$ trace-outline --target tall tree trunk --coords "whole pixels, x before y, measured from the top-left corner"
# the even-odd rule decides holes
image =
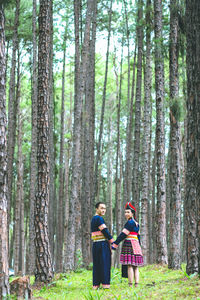
[[[64,214],[64,268],[65,266],[68,258],[67,247],[68,227],[69,219],[69,198],[70,194],[69,192],[70,172],[70,168],[71,148],[71,140],[69,140],[67,144],[66,156],[65,163],[66,167],[65,168],[65,201],[64,205],[65,209]],[[67,127],[68,131],[72,137],[72,96],[73,98],[72,91],[72,81],[73,81],[72,77],[71,64],[70,67],[70,112],[68,118]]]
[[[81,62],[80,63],[79,42],[79,5],[78,0],[74,1],[75,19],[75,38],[76,42],[75,65],[75,88],[74,111],[73,141],[72,158],[72,171],[71,194],[70,200],[69,223],[67,243],[67,248],[68,258],[64,267],[65,270],[71,270],[75,268],[75,247],[76,243],[80,236],[76,238],[76,233],[80,235],[80,228],[81,218],[80,211],[81,203],[80,199],[81,179],[81,136],[82,132],[81,127],[82,124],[81,119],[82,114],[83,98],[85,90],[85,85],[88,56],[89,50],[89,46],[91,27],[92,16],[93,8],[93,0],[87,0],[87,8],[85,29],[84,36],[84,40],[82,48]]]
[[[92,25],[92,38],[90,41],[89,59],[88,60],[87,70],[86,88],[85,101],[83,117],[84,136],[83,149],[83,163],[82,186],[82,201],[81,208],[82,230],[82,247],[83,263],[86,268],[89,265],[91,257],[90,252],[91,247],[90,236],[90,227],[91,213],[91,208],[93,205],[92,200],[93,192],[94,194],[93,187],[94,159],[94,130],[95,108],[95,53],[96,31],[96,25],[97,3],[95,0],[94,3]]]
[[[177,104],[179,93],[178,63],[178,0],[171,0],[170,3],[170,70],[170,103],[171,101],[170,110],[170,172],[169,176],[170,182],[169,181],[170,189],[170,217],[169,256],[169,268],[176,269],[180,269],[181,259],[181,186],[180,182],[181,178],[180,169],[180,137],[179,112],[177,108]]]
[[[10,41],[8,40],[6,44],[6,66],[5,75],[6,73],[5,77],[5,81],[7,84],[7,75],[8,61],[9,55]]]
[[[118,77],[116,65],[115,60],[116,62],[116,58],[115,56],[113,61],[116,79],[116,83],[117,89],[116,93],[117,97],[116,96],[117,110],[117,141],[116,162],[116,169],[115,186],[116,188],[115,193],[116,203],[115,207],[116,227],[116,233],[118,237],[122,227],[122,209],[121,188],[121,182],[122,176],[119,175],[121,175],[120,160],[120,123],[121,103],[121,94],[122,78],[123,58],[123,51],[124,37],[122,37],[122,50],[121,54],[120,71],[120,82],[118,82]],[[117,250],[114,262],[114,266],[119,267],[119,263],[120,259],[119,258],[120,252],[118,251]]]
[[[82,103],[82,97],[81,100],[78,96],[79,91],[78,88],[78,84],[80,80],[80,41],[79,30],[80,10],[79,1],[74,1],[74,14],[75,36],[75,64],[74,87],[75,92],[74,99],[74,120],[73,135],[72,166],[72,175],[71,182],[73,185],[73,190],[71,185],[71,191],[69,201],[69,210],[68,235],[66,241],[66,252],[64,266],[64,271],[71,270],[75,269],[75,244],[76,246],[75,233],[76,224],[75,217],[75,208],[76,210],[75,200],[77,204],[80,193],[80,184],[81,152],[80,154],[81,148],[81,125]]]
[[[184,199],[182,207],[182,211],[181,213],[183,217],[182,216],[181,223],[181,254],[182,252],[181,258],[181,262],[186,262],[186,231],[187,233],[186,226],[187,226],[185,209],[186,197],[185,199],[186,191],[186,181],[185,177],[186,156],[185,158],[186,151],[184,151],[186,148],[185,139],[186,141],[186,137],[184,134],[183,142],[181,142],[180,153],[181,171],[182,175],[181,179],[182,187],[182,199]]]
[[[126,37],[128,54],[127,57],[128,68],[127,89],[127,117],[126,138],[126,154],[124,178],[124,202],[130,201],[131,199],[132,173],[131,175],[132,169],[132,155],[131,157],[132,151],[132,137],[133,117],[133,98],[131,98],[131,104],[130,101],[130,56],[129,37],[129,33],[130,31],[128,23],[128,16],[127,9],[126,0],[123,0],[124,4],[125,11],[126,25]],[[133,82],[135,79],[135,65],[134,63],[133,74]],[[134,91],[134,86],[133,89]]]
[[[25,247],[24,241],[25,243],[24,236],[24,210],[23,185],[23,181],[24,167],[22,149],[22,116],[19,110],[18,111],[18,131],[17,144],[18,148],[17,161],[17,189],[16,193],[15,210],[15,222],[14,243],[14,270],[16,275],[24,275],[24,245]]]
[[[183,214],[181,227],[182,229],[182,247],[181,245],[182,253],[182,257],[181,261],[184,262],[186,261],[186,236],[187,230],[186,211],[185,206],[186,208],[186,150],[187,134],[187,130],[186,117],[184,120],[184,133],[182,138],[181,139],[180,156],[181,168],[181,172],[182,178],[181,176],[182,192],[182,199],[184,199],[182,209],[182,216]],[[185,48],[182,48],[181,52],[182,60],[182,73],[182,89],[184,97],[184,106],[186,110],[187,93],[186,88],[186,77],[185,52]]]
[[[149,167],[150,166],[149,159],[149,154],[151,147],[150,143],[151,113],[151,96],[152,78],[151,55],[151,24],[150,26],[151,18],[150,14],[151,10],[151,0],[148,0],[146,8],[146,61],[144,73],[144,84],[145,88],[144,89],[145,93],[144,102],[144,128],[142,148],[142,186],[141,209],[141,234],[142,246],[144,258],[144,263],[149,263],[149,254],[150,256],[149,247],[149,228],[148,215],[150,198],[149,191],[149,174],[150,176]]]
[[[0,289],[0,298],[6,297],[5,298],[9,295],[9,276],[8,253],[8,242],[7,219],[7,172],[7,150],[6,127],[7,123],[6,114],[6,84],[5,80],[6,76],[5,48],[5,23],[4,10],[4,6],[1,2],[0,7],[0,172],[1,176],[0,191],[0,229],[1,227],[0,236]]]
[[[107,193],[106,197],[107,213],[106,223],[112,235],[113,214],[112,211],[112,178],[113,174],[112,159],[112,142],[113,144],[112,137],[112,119],[113,118],[109,117],[108,124],[108,143],[107,166]]]
[[[200,134],[199,129],[199,105],[200,83],[200,78],[199,74],[200,70],[200,59],[199,55],[200,47],[200,4],[198,0],[186,0],[186,27],[187,49],[187,139],[186,158],[187,162],[186,173],[186,207],[187,235],[186,245],[187,259],[187,265],[186,270],[189,275],[195,272],[200,272],[199,251],[198,246],[199,248],[200,224],[200,211],[199,213],[200,205],[200,188],[199,181],[200,171],[199,165],[200,161],[199,148],[200,150],[199,138]]]
[[[151,175],[152,181],[152,240],[153,248],[152,246],[153,258],[153,263],[157,262],[156,261],[157,256],[156,239],[156,198],[155,200],[156,196],[156,164],[157,166],[156,157],[156,144],[155,142],[154,158],[153,156],[152,165],[152,171]]]
[[[163,110],[164,102],[164,67],[162,37],[162,0],[154,0],[154,18],[155,44],[155,74],[156,96],[156,132],[157,164],[157,226],[157,263],[167,264],[168,261],[167,256],[166,223],[166,193],[165,170],[165,149],[164,114]]]
[[[24,220],[25,222],[24,213],[24,187],[23,183],[24,169],[24,157],[22,153],[22,160],[21,158],[22,163],[21,178],[21,201],[20,218],[20,246],[19,250],[20,252],[19,263],[19,267],[22,275],[26,274],[25,273],[25,227]],[[23,135],[23,132],[22,133]]]
[[[34,241],[35,237],[34,220],[34,203],[36,190],[37,172],[36,166],[37,160],[37,46],[36,23],[36,13],[37,15],[36,6],[36,0],[33,0],[33,15],[32,20],[33,42],[33,58],[32,67],[33,71],[32,76],[32,131],[31,146],[30,179],[30,198],[29,202],[30,202],[29,225],[29,241],[28,248],[29,248],[27,261],[28,263],[28,267],[27,274],[34,274],[35,266],[35,246]]]
[[[152,103],[149,105],[151,106],[150,111],[150,138],[149,157],[149,168],[148,166],[149,174],[149,196],[150,198],[148,202],[148,215],[149,233],[149,253],[150,251],[149,258],[149,263],[152,264],[153,264],[153,188],[152,175],[151,177],[152,171],[152,164],[151,166],[152,160],[151,162],[152,154],[151,148],[152,142]]]
[[[170,222],[170,195],[171,191],[170,180],[170,155],[171,151],[170,134],[169,137],[169,148],[166,161],[166,226],[167,224],[166,228],[167,244],[167,251],[169,254],[169,250],[170,244],[169,246],[170,240],[169,242]]]
[[[20,264],[22,252],[21,253],[20,245],[22,241],[21,237],[21,213],[23,214],[22,208],[23,208],[22,202],[23,200],[23,165],[22,144],[22,118],[20,110],[20,76],[20,62],[19,51],[18,53],[18,62],[17,81],[16,100],[18,104],[18,108],[17,113],[18,117],[17,138],[17,145],[18,149],[17,158],[17,181],[16,183],[17,187],[15,200],[15,204],[14,223],[15,224],[14,229],[14,267],[15,275],[23,274],[22,273],[21,266]],[[24,218],[23,221],[24,223]]]
[[[93,203],[95,200],[95,199],[99,192],[98,189],[98,176],[99,172],[98,167],[100,161],[101,151],[101,147],[103,131],[104,119],[105,106],[106,96],[107,82],[108,72],[108,68],[109,50],[110,44],[111,30],[112,12],[112,8],[113,0],[110,0],[110,6],[108,14],[109,14],[108,34],[107,45],[106,60],[105,73],[104,84],[103,95],[101,113],[100,127],[99,134],[97,148],[97,152],[95,165],[94,184],[94,194],[93,199],[94,197]]]
[[[17,107],[15,93],[15,89],[16,59],[18,44],[18,32],[19,22],[20,4],[20,0],[16,0],[16,4],[15,19],[14,24],[13,39],[12,58],[10,76],[9,93],[8,116],[8,145],[7,149],[8,153],[8,163],[7,167],[8,185],[8,225],[9,227],[10,217],[10,213],[12,198],[12,193],[13,171],[13,165],[14,153],[16,134],[16,119],[17,113],[16,115]]]
[[[64,129],[65,101],[65,81],[66,49],[66,35],[64,36],[63,51],[63,62],[62,83],[62,95],[61,106],[60,137],[60,148],[59,169],[59,195],[57,209],[57,217],[56,232],[57,230],[56,239],[56,272],[62,272],[63,266],[63,233],[64,222],[63,224],[64,218],[63,210],[64,208],[64,155]]]
[[[34,217],[36,235],[35,239],[36,253],[36,268],[35,277],[36,281],[47,282],[51,281],[53,277],[52,259],[51,256],[49,239],[48,234],[48,217],[49,195],[49,131],[48,133],[49,125],[49,58],[50,36],[50,0],[40,0],[39,25],[39,35],[38,58],[38,101],[37,124],[37,144],[38,148],[37,150],[38,172],[38,183],[37,192],[35,200],[35,219]]]
[[[139,0],[138,3],[138,10],[137,31],[138,52],[137,55],[137,83],[136,90],[135,111],[135,115],[134,144],[134,148],[133,169],[133,177],[132,196],[136,210],[137,218],[139,215],[139,196],[140,198],[139,191],[139,168],[140,146],[140,138],[141,116],[141,98],[142,76],[142,68],[143,46],[143,26],[141,23],[141,21],[143,17],[143,0]]]
[[[50,145],[49,150],[50,168],[49,172],[50,176],[49,195],[49,214],[48,218],[49,228],[49,238],[52,257],[52,259],[53,259],[55,255],[54,246],[54,238],[56,230],[56,223],[57,197],[55,183],[56,178],[55,165],[55,156],[56,158],[54,127],[54,104],[53,81],[53,1],[50,1],[50,42],[49,65],[49,102],[49,143]]]

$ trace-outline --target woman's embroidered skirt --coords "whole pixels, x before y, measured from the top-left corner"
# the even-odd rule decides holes
[[[127,277],[127,265],[138,266],[143,266],[144,262],[143,261],[143,256],[142,254],[140,245],[138,240],[125,240],[122,246],[122,250],[120,256],[120,262],[122,265],[122,277]]]

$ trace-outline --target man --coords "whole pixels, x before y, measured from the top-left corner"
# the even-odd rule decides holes
[[[93,217],[91,221],[91,228],[93,244],[92,252],[93,256],[93,289],[98,289],[101,283],[104,289],[108,289],[110,286],[110,279],[111,257],[111,249],[110,244],[114,242],[114,240],[105,224],[105,222],[102,216],[104,216],[106,211],[106,207],[104,203],[99,202],[95,205],[96,213]]]

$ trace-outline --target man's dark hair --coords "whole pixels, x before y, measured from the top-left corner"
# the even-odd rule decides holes
[[[95,204],[95,207],[97,210],[100,204],[104,204],[105,206],[105,203],[101,202],[99,202]]]

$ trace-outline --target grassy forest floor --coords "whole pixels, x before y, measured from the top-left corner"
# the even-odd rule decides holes
[[[167,266],[149,265],[144,267],[140,268],[140,283],[138,287],[129,288],[127,279],[121,279],[121,274],[119,269],[112,269],[111,278],[111,288],[108,290],[99,289],[98,291],[92,290],[92,271],[84,270],[81,269],[76,272],[65,274],[57,274],[53,282],[47,286],[42,287],[40,290],[33,288],[33,299],[47,299],[62,300],[67,299],[79,300],[86,299],[91,300],[96,299],[100,300],[109,299],[124,299],[122,300],[131,299],[200,299],[200,278],[196,275],[188,276],[185,271],[185,265],[182,265],[182,270],[169,270]]]

